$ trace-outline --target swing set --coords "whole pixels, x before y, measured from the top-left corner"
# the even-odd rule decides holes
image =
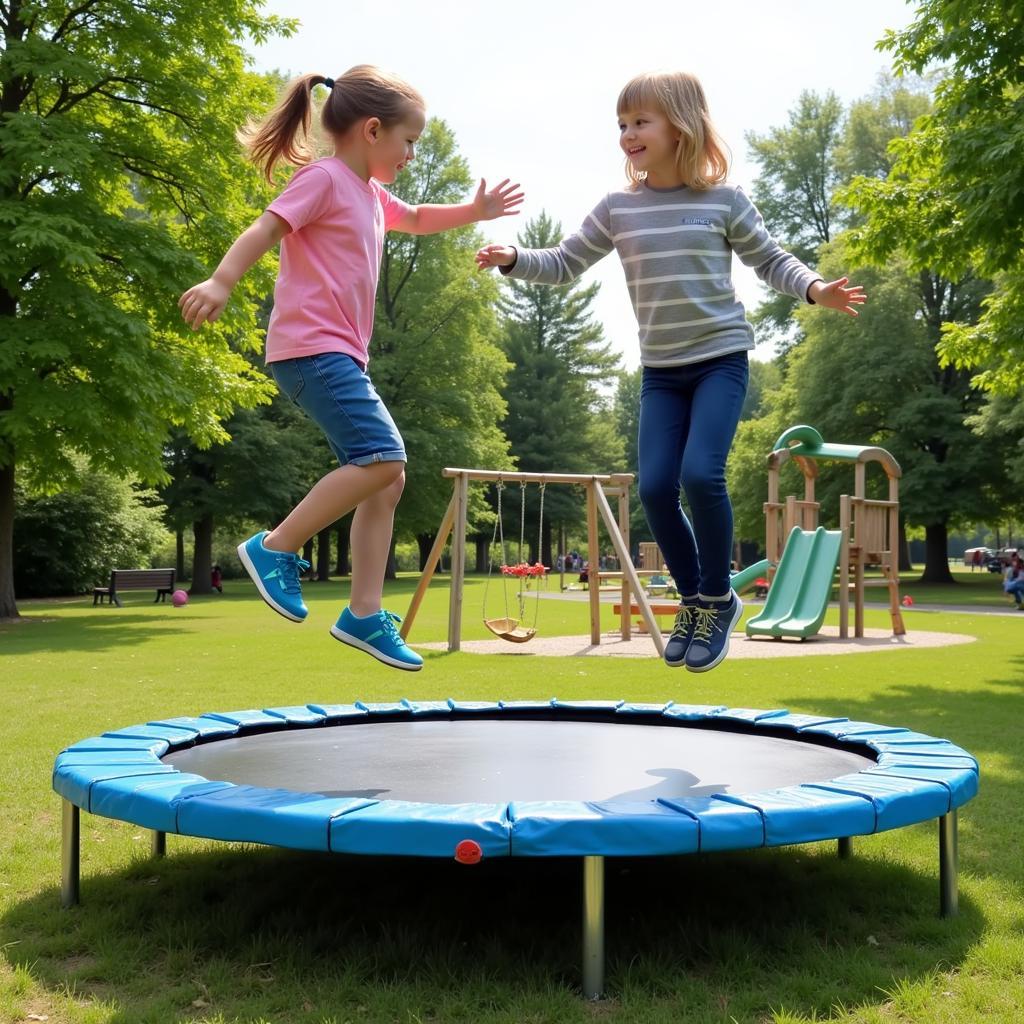
[[[430,552],[424,570],[401,627],[401,636],[406,639],[450,535],[452,539],[448,637],[448,652],[460,651],[466,551],[468,494],[470,481],[497,484],[498,505],[492,545],[500,544],[505,617],[488,618],[487,602],[492,573],[491,557],[484,594],[483,623],[492,634],[511,643],[526,643],[536,635],[540,584],[547,570],[542,564],[528,565],[522,557],[525,544],[525,501],[527,484],[537,484],[540,488],[538,556],[542,548],[544,492],[547,485],[564,484],[583,488],[586,496],[588,547],[595,576],[599,547],[598,522],[602,520],[622,569],[620,635],[625,640],[631,637],[632,623],[629,612],[631,604],[636,604],[660,656],[664,653],[664,640],[629,554],[629,490],[634,478],[632,474],[597,475],[511,472],[475,469],[445,468],[441,475],[453,480],[453,493]],[[520,483],[520,533],[517,565],[507,564],[501,500],[505,484]],[[590,643],[600,645],[600,586],[589,587]],[[509,604],[507,588],[511,578],[523,580],[514,605]],[[527,623],[527,604],[531,583],[534,589],[532,623]],[[613,513],[608,497],[618,498],[617,518]]]
[[[530,566],[524,559],[525,529],[526,481],[520,481],[520,531],[518,547],[518,562],[513,565],[507,563],[503,523],[502,496],[504,481],[500,477],[496,483],[497,511],[491,546],[491,552],[496,544],[500,544],[502,585],[505,613],[505,618],[487,618],[488,594],[491,582],[493,563],[489,551],[487,580],[484,588],[483,611],[483,624],[495,635],[510,642],[521,643],[529,641],[536,635],[536,627],[539,605],[540,582],[545,576],[547,569],[540,561]],[[520,579],[523,583],[516,595],[518,606],[518,617],[514,619],[510,616],[507,581],[510,577]],[[542,550],[543,532],[544,496],[546,484],[542,482],[539,486],[540,502],[537,551],[539,556]],[[534,592],[533,624],[528,627],[524,624],[526,617],[526,598],[531,580],[535,581]]]

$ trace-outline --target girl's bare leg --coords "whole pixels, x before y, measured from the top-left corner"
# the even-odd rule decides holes
[[[362,617],[379,611],[382,605],[382,590],[392,538],[394,512],[403,491],[405,479],[404,473],[385,488],[373,494],[360,503],[356,509],[351,526],[351,580],[350,609],[353,614]]]
[[[299,552],[307,540],[379,492],[389,488],[398,481],[404,481],[404,463],[397,461],[372,463],[364,466],[350,464],[339,468],[322,477],[282,523],[264,538],[264,546],[269,550]],[[388,522],[388,545],[390,546],[391,518]],[[391,517],[395,508],[391,505]]]

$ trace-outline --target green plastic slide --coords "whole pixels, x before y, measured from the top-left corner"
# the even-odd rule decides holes
[[[758,578],[766,576],[772,564],[765,558],[745,568],[731,574],[731,586],[735,592],[740,593],[753,586]]]
[[[838,562],[842,536],[841,531],[827,531],[822,526],[811,532],[795,527],[790,535],[770,588],[765,605],[761,612],[747,621],[745,629],[748,636],[796,637],[803,639],[815,635],[822,625],[831,595],[833,578]]]

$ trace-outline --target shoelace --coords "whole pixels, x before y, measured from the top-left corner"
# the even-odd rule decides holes
[[[708,643],[714,631],[721,632],[722,628],[718,622],[719,608],[698,606],[695,610],[696,619],[693,640]]]
[[[693,622],[695,607],[688,605],[681,605],[676,615],[674,627],[671,635],[673,638],[685,636]]]
[[[291,553],[283,553],[276,558],[277,565],[280,570],[280,578],[283,590],[290,594],[301,593],[299,578],[300,574],[310,568],[309,562]]]
[[[405,642],[398,630],[396,624],[401,623],[402,618],[398,615],[385,609],[381,609],[379,616],[384,631],[392,642],[397,646],[404,646]]]

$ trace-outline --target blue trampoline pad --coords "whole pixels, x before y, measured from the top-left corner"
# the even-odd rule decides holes
[[[792,738],[651,722],[455,718],[364,722],[324,728],[282,730],[217,740],[166,754],[161,760],[180,771],[231,783],[340,797],[450,804],[555,801],[645,801],[710,797],[822,782],[877,766],[875,758],[796,736]]]

